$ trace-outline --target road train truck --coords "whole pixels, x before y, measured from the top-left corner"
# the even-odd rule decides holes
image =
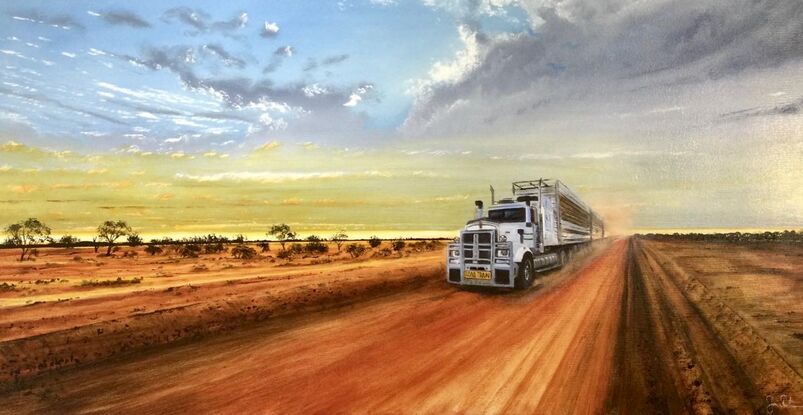
[[[494,200],[494,190],[491,186],[491,203],[485,215],[482,200],[475,201],[476,211],[475,218],[468,221],[454,242],[449,244],[447,254],[447,282],[458,285],[525,289],[532,285],[536,273],[563,266],[577,251],[590,245],[592,241],[605,237],[604,221],[561,181],[546,179],[512,182],[512,197]]]

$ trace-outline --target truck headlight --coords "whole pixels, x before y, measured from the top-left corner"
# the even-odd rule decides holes
[[[506,242],[507,240],[507,236],[505,235],[500,234],[499,236],[498,234],[498,242]]]
[[[509,253],[509,250],[507,249],[497,249],[496,252],[496,256],[499,257],[508,257]]]
[[[453,258],[457,258],[461,255],[460,254],[459,250],[450,250],[449,252],[449,256]]]

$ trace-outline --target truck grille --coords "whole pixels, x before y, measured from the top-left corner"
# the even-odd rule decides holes
[[[490,264],[491,260],[493,245],[492,247],[493,233],[491,232],[465,232],[462,236],[462,245],[463,257],[467,263],[480,264]]]

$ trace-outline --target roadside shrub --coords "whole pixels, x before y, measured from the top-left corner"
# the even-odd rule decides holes
[[[304,246],[302,244],[298,243],[294,243],[290,245],[288,249],[293,255],[298,254],[302,254],[305,250]]]
[[[204,245],[203,248],[203,252],[206,254],[214,254],[224,252],[226,251],[226,248],[222,242],[215,242],[213,243],[209,243]]]
[[[143,241],[139,234],[135,233],[132,233],[127,236],[127,239],[128,245],[134,247],[142,245]]]
[[[401,239],[396,239],[391,242],[391,246],[393,250],[398,252],[399,251],[403,250],[406,245],[405,241]]]
[[[138,256],[138,253],[135,251],[127,251],[123,253],[123,257],[129,258],[133,258]]]
[[[287,260],[292,260],[293,256],[293,252],[290,250],[282,250],[277,253],[276,257],[280,259]]]
[[[181,257],[188,258],[197,258],[201,251],[201,246],[194,244],[185,244],[180,247],[178,252]]]
[[[63,235],[58,241],[57,243],[64,246],[65,247],[71,248],[75,246],[79,241],[80,243],[79,239],[71,235],[67,234],[68,235]]]
[[[133,284],[139,284],[144,279],[141,277],[137,277],[130,279],[125,279],[118,277],[114,280],[83,280],[80,285],[83,286],[97,287],[108,286],[115,286]]]
[[[263,241],[265,242],[261,242],[257,245],[261,250],[261,252],[269,252],[270,250],[270,243],[267,241]]]
[[[322,254],[327,252],[329,247],[324,243],[322,239],[315,235],[311,235],[306,238],[307,242],[305,247],[305,251],[311,254]]]
[[[161,254],[164,250],[162,248],[156,245],[149,245],[144,248],[145,252],[152,256],[157,254]]]
[[[373,254],[374,257],[387,257],[391,255],[392,254],[392,250],[389,248],[382,248]]]
[[[373,237],[369,238],[368,243],[371,248],[375,248],[381,245],[382,241],[376,236],[371,236]]]
[[[191,269],[192,272],[201,272],[208,271],[208,267],[204,264],[195,264]]]
[[[241,259],[251,259],[257,256],[256,250],[248,246],[243,244],[239,244],[231,249],[231,253],[234,258]]]
[[[352,258],[356,258],[361,256],[365,253],[366,249],[366,247],[360,244],[355,243],[351,243],[353,244],[349,244],[346,248],[346,252],[350,254]]]

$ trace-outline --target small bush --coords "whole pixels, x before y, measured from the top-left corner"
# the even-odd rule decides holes
[[[373,236],[369,238],[368,243],[371,248],[375,248],[381,245],[382,241],[377,236]]]
[[[124,251],[123,257],[129,258],[133,258],[138,256],[138,253],[135,251],[126,251],[125,253]]]
[[[293,243],[289,246],[288,250],[292,252],[294,254],[302,254],[305,250],[305,249],[303,245],[299,243]]]
[[[231,249],[231,253],[234,258],[241,259],[251,259],[257,256],[256,250],[244,244],[241,244],[236,246]]]
[[[208,267],[204,264],[195,264],[191,269],[192,272],[201,272],[208,271]]]
[[[374,253],[373,257],[387,257],[391,255],[392,254],[392,250],[389,248],[383,248]]]
[[[102,286],[114,286],[134,284],[138,284],[142,282],[143,277],[137,277],[130,279],[125,279],[118,277],[114,280],[83,280],[80,285],[83,286],[95,287]]]
[[[305,251],[311,254],[322,254],[327,252],[329,247],[324,243],[322,239],[315,235],[311,235],[306,239],[307,241],[306,245],[304,248]]]
[[[263,242],[261,242],[257,245],[261,250],[261,252],[269,252],[270,250],[270,243],[267,241]]]
[[[294,253],[290,250],[282,250],[277,253],[276,257],[280,259],[287,260],[292,260]]]
[[[16,290],[16,286],[17,285],[4,282],[2,283],[0,283],[0,292],[12,291]]]
[[[129,246],[136,247],[142,245],[143,242],[141,237],[136,233],[130,233],[132,234],[128,235],[127,240]]]
[[[161,254],[164,250],[162,248],[156,245],[149,245],[143,250],[147,253],[152,256],[157,254]]]
[[[391,242],[391,246],[393,250],[398,252],[399,251],[403,250],[406,245],[405,241],[401,239],[396,239]]]
[[[219,253],[224,252],[227,250],[223,243],[221,242],[216,242],[212,243],[204,244],[203,248],[203,252],[206,254],[215,254]]]
[[[197,258],[201,251],[201,246],[194,244],[185,244],[180,247],[178,252],[181,257],[188,258]]]
[[[352,258],[356,258],[361,256],[365,253],[366,249],[367,248],[363,245],[355,243],[351,243],[353,244],[349,244],[346,248],[346,252],[350,254]]]

